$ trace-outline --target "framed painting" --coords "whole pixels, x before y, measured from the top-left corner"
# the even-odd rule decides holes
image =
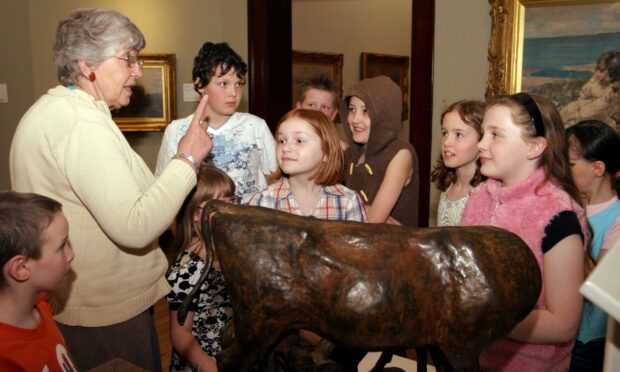
[[[409,80],[408,76],[409,66],[409,57],[383,54],[367,53],[361,53],[361,79],[369,78],[381,75],[385,75],[391,78],[400,88],[402,92],[402,120],[408,120],[408,90]]]
[[[306,51],[293,51],[292,70],[292,108],[299,99],[301,92],[301,86],[303,82],[317,75],[323,75],[331,79],[339,91],[339,95],[338,99],[342,98],[343,82],[342,74],[343,68],[343,54],[314,52]],[[336,117],[335,121],[339,121],[339,117]]]
[[[540,94],[550,99],[559,109],[565,124],[569,126],[583,119],[598,119],[606,122],[618,130],[620,122],[620,104],[617,93],[620,77],[620,0],[489,0],[491,7],[492,31],[488,49],[489,68],[486,95],[507,94],[523,91]]]
[[[141,54],[140,58],[144,59],[143,75],[133,88],[130,104],[117,110],[111,111],[114,120],[122,131],[162,131],[170,121],[176,118],[176,78],[175,74],[176,68],[176,59],[175,54]]]

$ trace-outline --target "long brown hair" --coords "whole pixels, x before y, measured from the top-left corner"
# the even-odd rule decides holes
[[[231,178],[223,171],[210,164],[203,164],[201,167],[197,176],[197,184],[187,197],[179,213],[181,217],[178,221],[175,238],[173,244],[173,249],[177,254],[188,249],[193,239],[200,236],[200,226],[194,222],[194,215],[199,208],[202,202],[223,197],[234,197],[235,185]]]
[[[443,123],[444,117],[451,112],[457,112],[463,122],[477,131],[479,141],[482,136],[482,122],[484,111],[484,103],[476,100],[461,100],[452,104],[441,113],[440,123]],[[456,169],[446,167],[442,156],[440,155],[435,166],[431,174],[431,181],[436,183],[437,188],[442,191],[446,191],[449,186],[456,181]],[[480,163],[477,159],[476,166],[476,170],[474,175],[470,181],[470,185],[474,187],[486,178],[480,172]]]
[[[547,143],[545,150],[539,160],[538,166],[543,167],[546,175],[543,182],[550,181],[554,182],[568,193],[580,206],[584,207],[578,190],[573,180],[568,155],[568,142],[562,119],[557,109],[551,101],[539,95],[529,94],[540,112],[545,133],[540,136],[545,138]],[[490,98],[486,107],[487,111],[492,106],[503,106],[510,109],[513,122],[521,128],[525,140],[534,138],[538,136],[530,114],[522,103],[513,96],[503,95]]]

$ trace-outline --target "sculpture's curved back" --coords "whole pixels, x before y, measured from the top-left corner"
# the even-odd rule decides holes
[[[296,216],[260,207],[237,206],[214,201],[207,204],[203,219],[203,233],[208,248],[217,252],[234,308],[235,340],[217,357],[220,370],[246,370],[262,355],[268,352],[282,336],[294,329],[310,329],[332,341],[367,350],[381,350],[426,345],[439,348],[452,368],[459,370],[478,370],[478,354],[491,343],[504,336],[532,310],[541,289],[541,275],[536,260],[525,243],[517,236],[505,230],[491,227],[456,227],[417,229],[395,225],[328,221]]]

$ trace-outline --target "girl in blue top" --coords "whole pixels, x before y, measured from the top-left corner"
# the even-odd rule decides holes
[[[608,125],[596,119],[581,122],[567,129],[569,145],[569,159],[574,180],[582,196],[586,209],[588,220],[594,232],[594,237],[591,244],[590,259],[586,259],[585,271],[586,277],[610,248],[620,239],[620,202],[617,197],[620,193],[620,181],[618,174],[620,167],[620,136]],[[602,371],[604,355],[607,315],[600,308],[585,300],[582,316],[572,357],[570,371]]]

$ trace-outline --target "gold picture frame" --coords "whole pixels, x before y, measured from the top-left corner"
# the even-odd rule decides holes
[[[338,99],[342,99],[343,87],[343,54],[305,51],[293,51],[292,58],[292,108],[297,103],[301,93],[301,84],[308,79],[317,75],[324,75],[331,79],[339,91],[339,95]],[[339,121],[337,117],[334,121]]]
[[[120,109],[111,111],[114,120],[122,131],[132,132],[139,131],[163,131],[168,123],[176,118],[176,54],[141,54],[140,58],[144,59],[143,75],[133,88],[130,104]]]
[[[528,9],[547,7],[603,6],[607,4],[619,3],[619,0],[489,0],[492,25],[491,36],[488,47],[489,70],[486,91],[487,98],[498,94],[512,94],[522,90],[522,84],[524,53],[524,39],[526,23],[526,16]],[[559,19],[558,23],[563,22],[568,23],[569,19]],[[578,29],[574,22],[570,24],[574,29]],[[583,22],[594,23],[584,18]],[[580,53],[577,49],[574,53]],[[555,13],[555,17],[560,16]]]
[[[390,77],[400,88],[402,92],[402,121],[407,120],[408,116],[409,66],[409,57],[405,56],[391,55],[387,54],[367,53],[363,52],[361,55],[361,79],[364,79],[384,75]]]

